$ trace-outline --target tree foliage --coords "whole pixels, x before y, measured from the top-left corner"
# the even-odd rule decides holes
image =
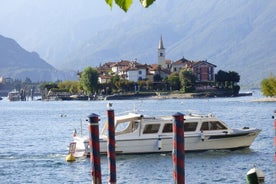
[[[229,81],[231,81],[235,83],[238,83],[240,80],[240,76],[237,72],[233,71],[229,71],[228,73],[229,79]]]
[[[58,88],[66,90],[66,91],[71,93],[73,94],[80,93],[81,91],[80,87],[80,83],[77,81],[65,81],[58,83]]]
[[[266,78],[261,81],[261,90],[263,94],[263,95],[268,96],[276,96],[276,80],[275,76],[273,76],[271,75],[270,77]]]
[[[58,88],[58,87],[57,83],[51,82],[47,83],[42,83],[41,85],[41,89],[47,89],[48,91],[53,88]]]
[[[115,82],[115,86],[116,86],[119,92],[121,92],[130,91],[134,89],[134,82],[126,80],[127,79],[123,79],[119,81],[117,81]]]
[[[171,74],[170,74],[166,80],[170,86],[172,90],[179,90],[181,85],[179,77],[179,74],[175,72]]]
[[[233,71],[225,72],[227,71],[219,70],[215,76],[216,81],[221,87],[226,88],[233,88],[240,80],[240,76],[237,72]]]
[[[186,92],[191,92],[193,91],[195,87],[194,84],[195,86],[196,77],[192,71],[193,70],[187,69],[181,69],[179,73],[179,78],[182,88],[183,91]]]
[[[162,78],[160,74],[154,74],[153,78],[154,82],[158,82],[162,81]]]
[[[85,70],[81,73],[80,80],[80,85],[84,92],[89,95],[97,91],[98,87],[98,73],[96,69],[91,67],[88,67],[84,69]]]
[[[126,12],[127,12],[133,2],[133,0],[105,0],[106,2],[110,7],[111,9],[113,6],[113,1],[115,1],[115,2],[120,8]],[[140,0],[141,5],[146,8],[150,6],[155,0]]]

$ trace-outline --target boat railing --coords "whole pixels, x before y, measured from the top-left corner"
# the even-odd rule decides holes
[[[206,115],[200,114],[189,113],[188,115],[192,117],[197,117],[206,118],[211,117],[215,117],[214,114],[210,113]]]

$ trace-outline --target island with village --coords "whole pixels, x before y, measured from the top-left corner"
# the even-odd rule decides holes
[[[240,88],[238,84],[240,78],[239,74],[233,71],[226,72],[221,70],[216,73],[215,72],[216,65],[211,63],[206,60],[196,61],[189,60],[183,57],[175,62],[166,58],[166,54],[162,36],[161,36],[158,44],[157,55],[157,63],[153,64],[142,64],[136,60],[132,61],[127,60],[123,60],[112,62],[107,62],[101,65],[96,68],[98,85],[96,90],[91,89],[90,94],[81,94],[77,95],[66,92],[55,91],[50,89],[45,91],[43,95],[44,99],[87,99],[107,99],[105,100],[116,99],[145,98],[147,97],[156,98],[189,98],[212,97],[223,97],[247,95],[252,95],[252,93],[239,93]],[[82,72],[78,72],[79,80],[82,76]]]
[[[78,81],[61,81],[48,83],[44,83],[37,88],[28,88],[26,80],[24,83],[25,85],[9,94],[9,99],[13,101],[19,100],[23,101],[30,97],[32,100],[35,93],[39,93],[42,100],[100,100],[146,98],[193,98],[216,97],[227,97],[247,95],[252,95],[252,93],[240,93],[240,87],[238,84],[240,77],[238,73],[234,71],[227,72],[222,70],[215,72],[216,65],[205,60],[195,61],[189,60],[184,57],[176,61],[171,60],[166,58],[166,52],[163,42],[162,35],[158,44],[157,55],[157,63],[153,64],[142,64],[136,60],[131,61],[127,60],[111,61],[92,69],[96,71],[96,81],[91,79],[83,85],[82,81],[83,73],[86,70],[77,73],[78,77]]]

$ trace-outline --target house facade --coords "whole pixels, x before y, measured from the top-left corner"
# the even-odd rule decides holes
[[[159,76],[164,79],[165,78],[169,76],[171,72],[169,71],[171,70],[161,67],[159,66],[161,65],[155,64],[151,64],[153,65],[149,65],[148,68],[148,75],[151,75],[152,77],[152,82],[153,80],[153,76],[159,74],[157,75],[161,75]],[[147,77],[148,79],[151,77]]]
[[[199,61],[194,63],[193,63],[191,67],[196,77],[196,80],[199,82],[215,82],[215,77],[214,68],[217,66],[206,61]]]
[[[140,80],[146,80],[147,78],[147,66],[141,64],[136,61],[134,61],[122,60],[118,62],[114,62],[108,66],[111,74],[120,76],[123,80],[124,79],[131,81],[136,82]],[[107,80],[111,80],[109,75],[101,73],[100,77],[99,79],[100,83],[107,82]],[[108,70],[103,70],[106,71]]]
[[[178,72],[183,68],[190,68],[192,64],[192,62],[188,60],[183,57],[183,58],[180,59],[172,63],[170,68],[171,72]]]
[[[215,69],[216,65],[213,64],[206,61],[207,60],[201,61],[192,61],[188,60],[183,57],[183,58],[179,60],[172,63],[171,66],[171,72],[179,72],[182,68],[191,69],[196,77],[196,82],[215,82]]]

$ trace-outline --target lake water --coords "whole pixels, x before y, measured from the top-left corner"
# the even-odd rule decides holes
[[[74,129],[80,130],[80,122],[83,121],[83,134],[87,133],[86,117],[93,112],[101,116],[100,127],[106,118],[106,107],[107,101],[40,101],[10,102],[5,99],[0,102],[0,183],[19,184],[33,183],[42,184],[52,184],[73,183],[90,184],[92,180],[90,172],[91,167],[89,159],[82,159],[72,163],[68,163],[64,160],[67,155],[67,147],[71,141]],[[260,97],[259,93],[249,97],[197,99],[130,100],[120,101],[111,101],[116,115],[136,108],[145,114],[152,115],[172,115],[178,112],[186,114],[190,112],[207,114],[212,113],[232,127],[255,127],[263,129],[250,148],[236,151],[210,151],[199,153],[187,153],[185,159],[185,172],[187,184],[233,183],[238,184],[246,183],[245,177],[247,172],[254,164],[265,173],[265,181],[270,184],[275,182],[274,141],[274,121],[272,117],[276,106],[275,102],[252,102],[250,101]],[[148,184],[175,183],[172,176],[173,170],[171,154],[150,154],[148,155],[137,155],[117,156],[117,183]],[[101,156],[102,183],[108,183],[108,164],[106,156]]]

